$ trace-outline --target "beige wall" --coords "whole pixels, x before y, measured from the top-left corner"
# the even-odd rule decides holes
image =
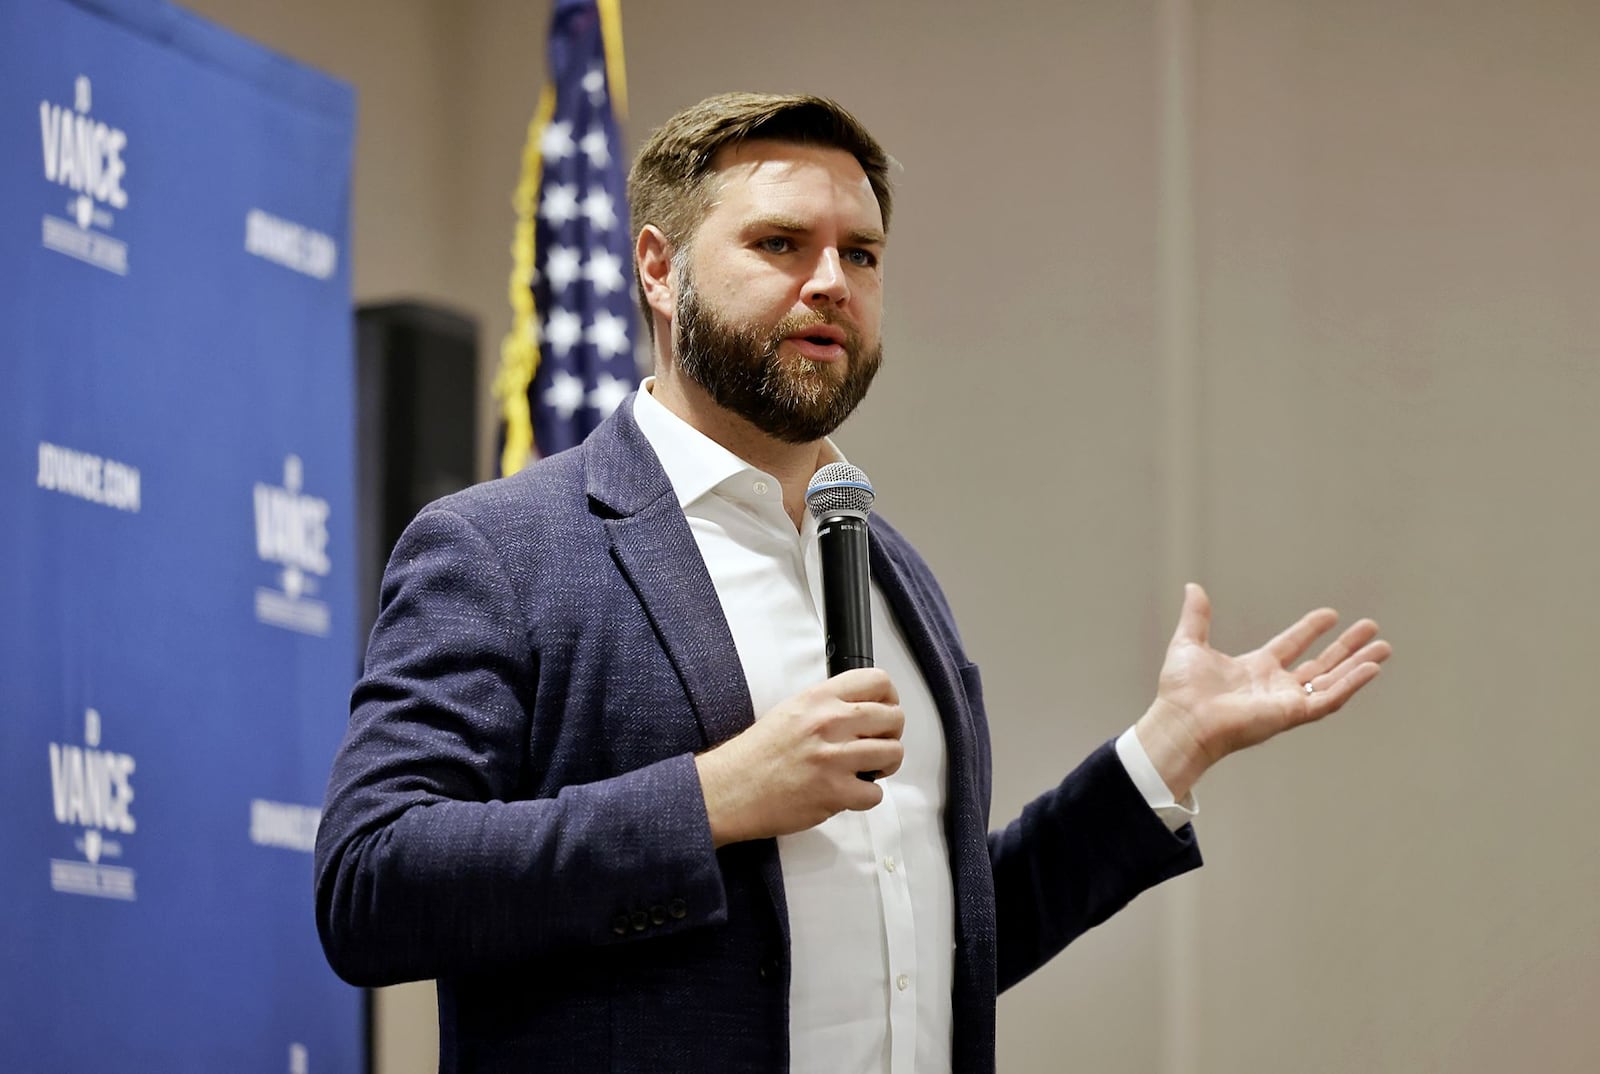
[[[1002,1070],[1195,1073],[1600,1070],[1600,847],[1587,801],[1600,739],[1589,651],[1600,638],[1600,509],[1596,508],[1600,222],[1590,203],[1600,180],[1600,69],[1591,62],[1600,9],[1584,3],[1163,2],[1014,5],[820,0],[801,9],[735,0],[625,4],[634,142],[674,110],[723,88],[809,89],[839,97],[867,120],[902,164],[889,272],[889,361],[872,398],[840,438],[882,489],[881,503],[940,571],[986,679],[996,739],[996,818],[1003,818],[1143,710],[1185,576],[1211,587],[1222,646],[1251,645],[1307,606],[1325,601],[1382,620],[1400,655],[1354,711],[1228,763],[1201,786],[1206,869],[1143,899],[1000,1002]],[[193,0],[191,7],[355,83],[361,99],[352,254],[358,298],[421,296],[466,308],[484,323],[486,369],[505,327],[509,190],[541,76],[544,5],[526,2]],[[433,1068],[426,990],[384,1000],[385,1074]]]
[[[1244,616],[1227,638],[1265,627],[1281,604],[1318,599],[1330,584],[1336,600],[1377,610],[1402,653],[1378,705],[1244,761],[1214,781],[1212,863],[1197,889],[1200,1070],[1259,1070],[1290,1054],[1299,1070],[1600,1070],[1600,1029],[1590,1016],[1600,995],[1600,841],[1586,815],[1600,716],[1587,678],[1600,623],[1599,519],[1591,470],[1600,453],[1597,284],[1600,280],[1600,226],[1590,203],[1600,174],[1600,147],[1583,132],[1600,97],[1600,75],[1577,46],[1600,30],[1600,8],[1579,4],[1396,5],[1371,1],[1341,4],[1214,3],[1197,22],[1197,188],[1203,377],[1200,452],[1208,493],[1198,528],[1202,564]]]

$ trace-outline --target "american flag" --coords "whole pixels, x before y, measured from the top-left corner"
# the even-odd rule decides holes
[[[526,214],[518,239],[532,239],[531,265],[524,265],[521,284],[530,288],[532,302],[513,330],[525,349],[522,376],[500,386],[502,392],[526,390],[526,408],[507,405],[502,471],[520,469],[530,447],[543,456],[574,446],[611,413],[636,385],[634,296],[629,218],[614,101],[621,99],[621,43],[617,0],[555,0],[548,46],[550,80],[529,138],[521,207]],[[516,338],[508,340],[502,378],[509,372]],[[522,414],[531,427],[532,443],[516,427]],[[537,185],[527,174],[537,168]]]

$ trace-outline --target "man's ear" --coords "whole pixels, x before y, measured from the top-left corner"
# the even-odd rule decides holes
[[[669,321],[676,315],[677,298],[672,269],[673,249],[663,233],[655,225],[646,225],[641,230],[637,239],[635,255],[639,274],[647,302],[653,311]]]

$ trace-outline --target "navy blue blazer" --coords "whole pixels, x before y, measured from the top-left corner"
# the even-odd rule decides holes
[[[442,1071],[776,1072],[787,1069],[789,930],[775,840],[713,848],[693,756],[753,723],[749,691],[713,585],[665,473],[633,419],[630,398],[581,447],[429,505],[406,530],[392,554],[347,734],[333,768],[315,854],[317,928],[332,967],[350,983],[371,986],[438,978]],[[956,1072],[993,1071],[996,996],[1147,887],[1200,864],[1191,828],[1171,834],[1145,804],[1107,743],[1003,830],[988,832],[992,756],[977,667],[967,659],[945,599],[928,568],[900,533],[874,516],[870,564],[937,702],[950,756],[946,824],[956,908],[953,1051]]]

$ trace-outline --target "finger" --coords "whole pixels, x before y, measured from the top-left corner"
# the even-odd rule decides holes
[[[1335,624],[1338,618],[1337,612],[1330,608],[1319,608],[1304,615],[1294,624],[1268,642],[1263,648],[1284,667],[1304,654],[1313,642]]]
[[[1205,590],[1197,583],[1186,583],[1184,591],[1184,599],[1178,623],[1172,639],[1173,643],[1187,641],[1202,645],[1208,644],[1211,618],[1211,604]]]
[[[828,738],[839,741],[857,738],[883,738],[898,739],[903,732],[905,719],[903,710],[900,706],[871,702],[853,702],[846,713],[833,723]]]
[[[896,739],[858,739],[840,746],[837,758],[841,768],[850,773],[863,772],[878,772],[882,776],[892,775],[899,770],[904,758],[904,746]]]
[[[1378,630],[1376,622],[1370,619],[1362,619],[1345,630],[1335,641],[1331,643],[1315,658],[1304,662],[1295,669],[1296,678],[1303,682],[1308,682],[1330,671],[1348,659],[1352,654],[1376,637]]]
[[[1337,711],[1359,690],[1379,675],[1381,667],[1376,663],[1369,662],[1358,665],[1347,674],[1334,681],[1326,690],[1317,690],[1309,696],[1308,719],[1318,720]]]
[[[1310,680],[1313,690],[1327,690],[1345,676],[1361,665],[1366,663],[1381,664],[1392,655],[1392,646],[1386,641],[1380,639],[1369,643],[1327,672]]]
[[[889,704],[898,704],[898,694],[887,672],[879,667],[852,669],[841,673],[827,680],[821,685],[826,691],[843,700],[877,702]]]
[[[882,801],[884,794],[883,788],[878,784],[868,779],[856,778],[842,793],[842,810],[863,811],[872,809]]]

